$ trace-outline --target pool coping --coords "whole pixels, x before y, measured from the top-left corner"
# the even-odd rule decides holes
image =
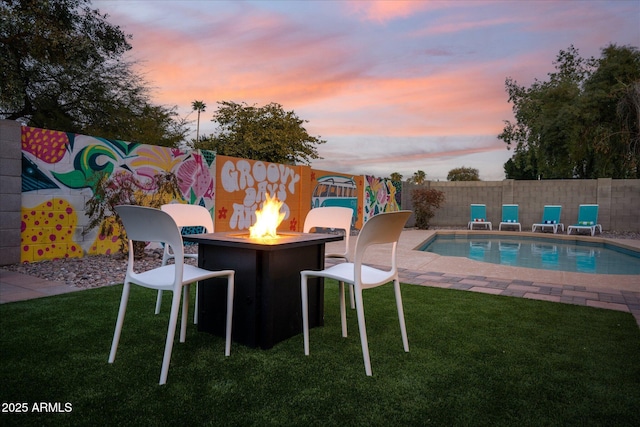
[[[397,261],[403,283],[409,283],[469,290],[504,295],[523,296],[557,302],[565,302],[631,312],[640,326],[640,275],[610,275],[552,271],[492,264],[459,257],[448,257],[417,250],[420,245],[437,233],[496,234],[478,230],[471,231],[461,230],[426,230],[408,229],[403,231],[397,246]],[[369,247],[364,259],[365,263],[373,265],[389,265],[388,254],[383,245]],[[591,238],[586,236],[569,236],[549,233],[549,237],[558,238],[598,239],[640,251],[640,240],[628,239]],[[499,234],[521,236],[539,236],[547,233],[500,231]],[[327,244],[327,251],[339,249],[342,242],[332,242]],[[349,242],[355,248],[355,238]]]

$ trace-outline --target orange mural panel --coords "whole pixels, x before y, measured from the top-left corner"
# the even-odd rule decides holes
[[[267,193],[284,203],[281,209],[285,212],[285,218],[278,229],[279,231],[300,230],[300,215],[301,171],[302,166],[295,166],[222,156],[216,156],[216,198],[214,218],[216,231],[236,231],[247,230],[255,221],[255,211],[259,209],[266,198]]]

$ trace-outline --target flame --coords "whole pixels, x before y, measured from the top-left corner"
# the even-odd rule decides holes
[[[256,223],[249,228],[250,238],[277,238],[277,228],[283,220],[285,216],[285,213],[281,213],[280,208],[284,204],[275,197],[273,199],[267,192],[266,199],[261,210],[256,210]]]

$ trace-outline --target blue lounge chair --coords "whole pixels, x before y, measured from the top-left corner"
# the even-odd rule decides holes
[[[499,225],[499,230],[500,232],[503,225],[508,226],[517,226],[520,232],[521,230],[521,225],[519,221],[519,206],[516,204],[502,204],[502,220]]]
[[[556,205],[544,205],[543,217],[541,223],[537,223],[532,225],[532,232],[536,232],[536,228],[540,228],[542,232],[546,228],[550,227],[553,229],[553,233],[556,234],[559,226],[564,233],[564,224],[560,222],[562,206]]]
[[[473,230],[475,225],[482,225],[486,229],[492,230],[492,226],[491,222],[487,221],[486,210],[486,204],[470,204],[470,220],[468,224],[468,229]]]
[[[577,223],[568,227],[567,234],[571,234],[572,230],[578,231],[579,230],[589,230],[592,236],[594,236],[597,228],[601,234],[602,232],[602,225],[597,223],[598,217],[598,213],[599,205],[595,204],[585,204],[579,206],[578,219]]]

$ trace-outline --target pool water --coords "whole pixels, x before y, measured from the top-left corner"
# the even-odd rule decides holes
[[[599,274],[640,275],[640,253],[609,244],[585,242],[581,241],[569,242],[558,239],[552,239],[528,237],[515,237],[443,235],[439,235],[424,244],[419,250],[430,252],[445,256],[463,257],[483,262],[511,266],[560,271]]]

